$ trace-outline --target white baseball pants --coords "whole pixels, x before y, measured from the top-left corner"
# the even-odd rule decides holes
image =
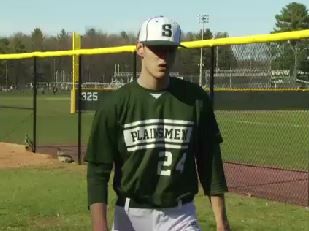
[[[193,202],[188,203],[171,208],[156,209],[148,208],[129,208],[129,200],[127,197],[126,202],[124,207],[119,206],[115,206],[115,211],[114,222],[112,230],[115,231],[201,231],[200,227],[199,227],[195,209]]]

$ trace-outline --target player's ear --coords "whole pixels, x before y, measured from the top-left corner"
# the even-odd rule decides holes
[[[137,54],[141,57],[144,57],[144,45],[142,43],[138,42],[136,46],[136,50]]]

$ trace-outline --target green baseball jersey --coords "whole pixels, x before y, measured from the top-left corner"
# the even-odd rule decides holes
[[[144,89],[135,81],[109,94],[96,112],[88,145],[86,159],[88,163],[88,204],[103,202],[107,204],[107,186],[112,168],[115,168],[113,187],[116,193],[123,197],[129,197],[141,202],[161,207],[173,207],[181,198],[192,197],[198,192],[198,179],[202,184],[205,194],[219,194],[227,191],[226,183],[223,170],[219,144],[222,140],[208,95],[197,85],[175,78],[170,78],[169,87],[163,91],[156,91]]]

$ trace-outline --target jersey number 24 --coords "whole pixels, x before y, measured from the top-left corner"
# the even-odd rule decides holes
[[[158,175],[169,176],[171,175],[171,168],[173,160],[173,156],[171,152],[167,151],[163,151],[159,152],[159,157],[162,158],[163,156],[164,160],[158,162],[158,166],[157,171]],[[176,165],[176,166],[175,170],[180,172],[181,173],[182,173],[184,168],[184,164],[186,160],[186,153],[183,153],[182,157],[180,159]]]

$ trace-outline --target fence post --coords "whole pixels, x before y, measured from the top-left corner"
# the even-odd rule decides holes
[[[34,56],[33,59],[33,143],[32,152],[35,153],[37,148],[37,139],[36,141],[37,133],[36,135],[37,127],[37,57]]]
[[[82,90],[82,56],[80,55],[78,56],[79,62],[78,73],[79,78],[78,79],[78,164],[81,165],[81,136],[82,130],[81,126],[82,118],[81,119],[82,113],[81,115],[82,107],[82,96],[81,98]]]
[[[210,99],[212,103],[213,106],[214,104],[214,80],[215,64],[215,46],[213,46],[211,47],[210,64],[210,82],[209,80],[210,88],[209,93]]]

